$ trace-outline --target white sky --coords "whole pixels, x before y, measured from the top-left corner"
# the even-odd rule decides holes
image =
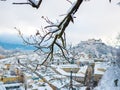
[[[101,38],[102,40],[106,42],[110,41],[115,38],[120,28],[120,6],[118,5],[116,5],[119,0],[111,0],[113,1],[110,5],[109,0],[90,0],[92,1],[83,2],[79,10],[76,14],[75,16],[77,17],[74,22],[74,24],[71,23],[69,27],[68,27],[66,31],[67,41],[70,43],[76,44],[80,42],[81,41],[93,38],[97,39]],[[44,20],[40,18],[42,17],[40,16],[46,16],[50,19],[54,21],[57,19],[62,18],[58,15],[65,14],[71,5],[65,0],[44,0],[39,9],[35,9],[28,5],[13,5],[11,4],[14,0],[9,0],[5,2],[0,2],[0,41],[5,40],[7,43],[7,41],[16,42],[18,39],[17,31],[13,28],[15,27],[19,28],[25,35],[29,35],[34,33],[35,31],[36,33],[36,29],[39,29],[46,24]],[[20,0],[21,1],[25,1],[24,0]],[[16,0],[16,1],[20,1],[19,0]],[[75,0],[71,0],[73,1]]]

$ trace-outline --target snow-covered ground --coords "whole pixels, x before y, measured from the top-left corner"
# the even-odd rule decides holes
[[[72,65],[65,62],[64,64],[62,63],[56,64],[54,63],[61,61],[62,62],[63,62],[59,57],[55,57],[57,58],[56,62],[54,61],[53,65],[51,65],[52,63],[49,64],[47,68],[44,66],[39,66],[37,71],[35,71],[39,74],[51,84],[57,87],[58,89],[63,90],[68,90],[70,86],[70,77],[71,73],[68,69],[69,67],[71,71],[72,70],[76,68],[77,70],[78,68],[78,72],[75,73],[74,71],[72,74],[73,78],[77,78],[76,81],[78,78],[84,80],[88,66],[93,64],[94,65],[94,74],[103,76],[99,83],[98,82],[98,86],[93,89],[96,90],[120,90],[120,68],[115,64],[109,65],[111,64],[111,60],[114,60],[113,56],[112,58],[111,50],[112,48],[107,46],[104,44],[100,42],[89,42],[92,44],[88,44],[88,42],[87,42],[80,44],[73,49],[79,53],[77,57],[79,59],[75,60],[75,63],[73,64]],[[19,65],[18,60],[19,59],[21,63],[25,64],[26,65],[30,68],[34,70],[36,66],[36,64],[41,64],[45,58],[44,55],[39,55],[35,53],[17,53],[11,56],[0,60],[0,69],[1,75],[5,73],[2,73],[3,69],[8,67],[5,67],[5,64],[11,64],[11,66],[9,70],[18,69],[20,69],[21,72],[24,72],[24,76],[29,77],[32,81],[32,85],[33,89],[44,90],[52,90],[50,86],[46,83],[42,82],[42,84],[38,85],[37,86],[36,81],[33,80],[33,77],[37,77],[29,70],[28,70],[24,67]],[[76,87],[76,90],[86,90],[86,87],[80,82],[79,83],[77,82],[73,79],[73,87]],[[93,57],[90,56],[93,54],[95,53],[97,54]],[[80,52],[82,51],[88,51],[87,52],[82,53]],[[42,86],[43,83],[48,85],[45,86]],[[0,87],[1,90],[5,90],[1,88],[3,88],[4,87]],[[21,88],[20,90],[24,90],[24,87],[23,89]],[[89,51],[94,51],[90,53]],[[27,90],[31,90],[32,88],[31,89],[27,89]],[[106,47],[108,47],[107,49],[106,51]],[[85,43],[86,45],[86,46],[84,45]],[[30,76],[28,75],[29,73],[30,75]],[[39,78],[38,82],[40,80]],[[109,64],[107,63],[110,62]],[[29,87],[29,82],[28,85]],[[81,58],[80,56],[81,54]],[[67,71],[66,69],[67,67]],[[4,76],[6,76],[5,74]],[[98,60],[95,60],[96,59]]]

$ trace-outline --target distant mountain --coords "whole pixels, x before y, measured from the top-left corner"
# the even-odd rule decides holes
[[[101,39],[97,40],[93,39],[90,39],[86,41],[81,41],[78,45],[74,46],[73,49],[76,54],[81,53],[83,52],[87,54],[91,54],[93,58],[94,57],[99,58],[105,56],[103,57],[107,56],[111,57],[116,54],[116,49],[114,47],[106,45],[107,44],[103,43]]]
[[[5,49],[8,50],[34,50],[34,47],[30,46],[28,46],[21,44],[8,43],[4,42],[0,42],[0,46]]]

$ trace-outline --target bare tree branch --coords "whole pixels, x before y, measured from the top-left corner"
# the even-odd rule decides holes
[[[72,6],[73,3],[69,0],[65,0],[68,1]]]
[[[54,23],[47,17],[42,16],[42,17],[49,25],[44,28],[44,31],[43,28],[41,29],[43,34],[45,35],[42,35],[37,29],[37,33],[33,36],[33,34],[30,38],[26,39],[25,39],[20,31],[20,30],[17,29],[21,38],[23,39],[24,43],[26,43],[26,44],[34,46],[36,49],[37,47],[36,51],[44,51],[47,55],[45,59],[42,63],[41,65],[44,65],[48,59],[51,61],[53,57],[54,49],[56,47],[58,47],[63,55],[64,58],[67,59],[68,63],[69,61],[65,54],[64,55],[64,51],[68,52],[67,51],[65,48],[66,48],[66,42],[65,31],[68,26],[71,20],[71,22],[74,22],[74,18],[73,17],[74,15],[77,11],[83,1],[84,0],[78,0],[73,4],[72,5],[72,6],[68,13],[66,15],[63,19],[62,21],[57,24]],[[31,0],[29,1],[32,3],[34,3]]]
[[[18,5],[16,4],[21,5],[27,4],[31,5],[32,4],[27,2],[21,3],[14,3],[16,2],[12,3],[14,4]]]
[[[15,2],[12,4],[19,5],[28,4],[37,9],[39,8],[42,2],[42,0],[39,0],[38,3],[33,2],[33,0],[28,0],[28,2],[15,3]]]

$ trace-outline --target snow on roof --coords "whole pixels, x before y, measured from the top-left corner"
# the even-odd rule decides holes
[[[63,65],[59,65],[60,68],[79,68],[78,65],[74,64],[67,64]]]
[[[79,68],[81,69],[78,71],[78,75],[80,73],[84,75],[85,75],[86,71],[88,67],[89,66],[84,66]]]
[[[95,60],[91,59],[80,58],[79,61],[82,62],[86,62],[93,63],[94,61]]]
[[[51,83],[56,86],[58,87],[56,88],[61,88],[65,85],[68,84],[66,83],[71,81],[67,80],[64,81],[60,80],[62,81],[58,80],[53,80],[55,81]]]
[[[95,74],[99,74],[103,75],[108,67],[109,66],[104,63],[97,62],[96,64],[95,62],[94,73]]]
[[[26,89],[29,90],[35,90],[33,89],[42,90],[52,90],[52,88],[47,84],[44,85],[46,86],[39,86],[35,84],[32,84],[33,87],[31,88]]]
[[[48,85],[44,86],[46,87],[38,87],[38,90],[54,90]]]
[[[67,78],[65,76],[56,74],[56,75],[53,76],[56,78]]]
[[[48,81],[52,79],[53,79],[53,78],[49,76],[45,76],[44,78]]]
[[[67,85],[69,85],[70,81],[70,78],[66,78],[64,79],[55,79],[51,81],[51,83],[61,90],[61,88],[62,88]],[[77,82],[73,80],[71,81],[73,81],[73,85],[80,85],[82,84]],[[65,88],[65,90],[66,90],[66,89]]]
[[[47,86],[43,87],[38,87],[38,90],[53,90],[51,87]]]
[[[9,58],[5,58],[0,60],[0,62],[6,62],[4,61],[10,62],[8,61],[14,60],[15,57],[11,57]]]
[[[80,89],[78,90],[86,90],[86,87],[80,87]]]
[[[25,76],[31,76],[31,74],[26,72],[23,72]]]
[[[65,76],[70,76],[70,73],[68,72],[66,72],[59,67],[56,69],[59,73],[60,73]],[[73,73],[72,76],[73,76],[76,77],[74,76],[81,77],[85,77],[85,75],[80,73]]]
[[[11,84],[5,84],[2,86],[6,87],[10,87],[17,86],[21,86],[23,84],[21,83],[13,83]],[[1,85],[0,84],[0,86],[1,86]],[[1,90],[1,89],[0,88],[0,90]]]

